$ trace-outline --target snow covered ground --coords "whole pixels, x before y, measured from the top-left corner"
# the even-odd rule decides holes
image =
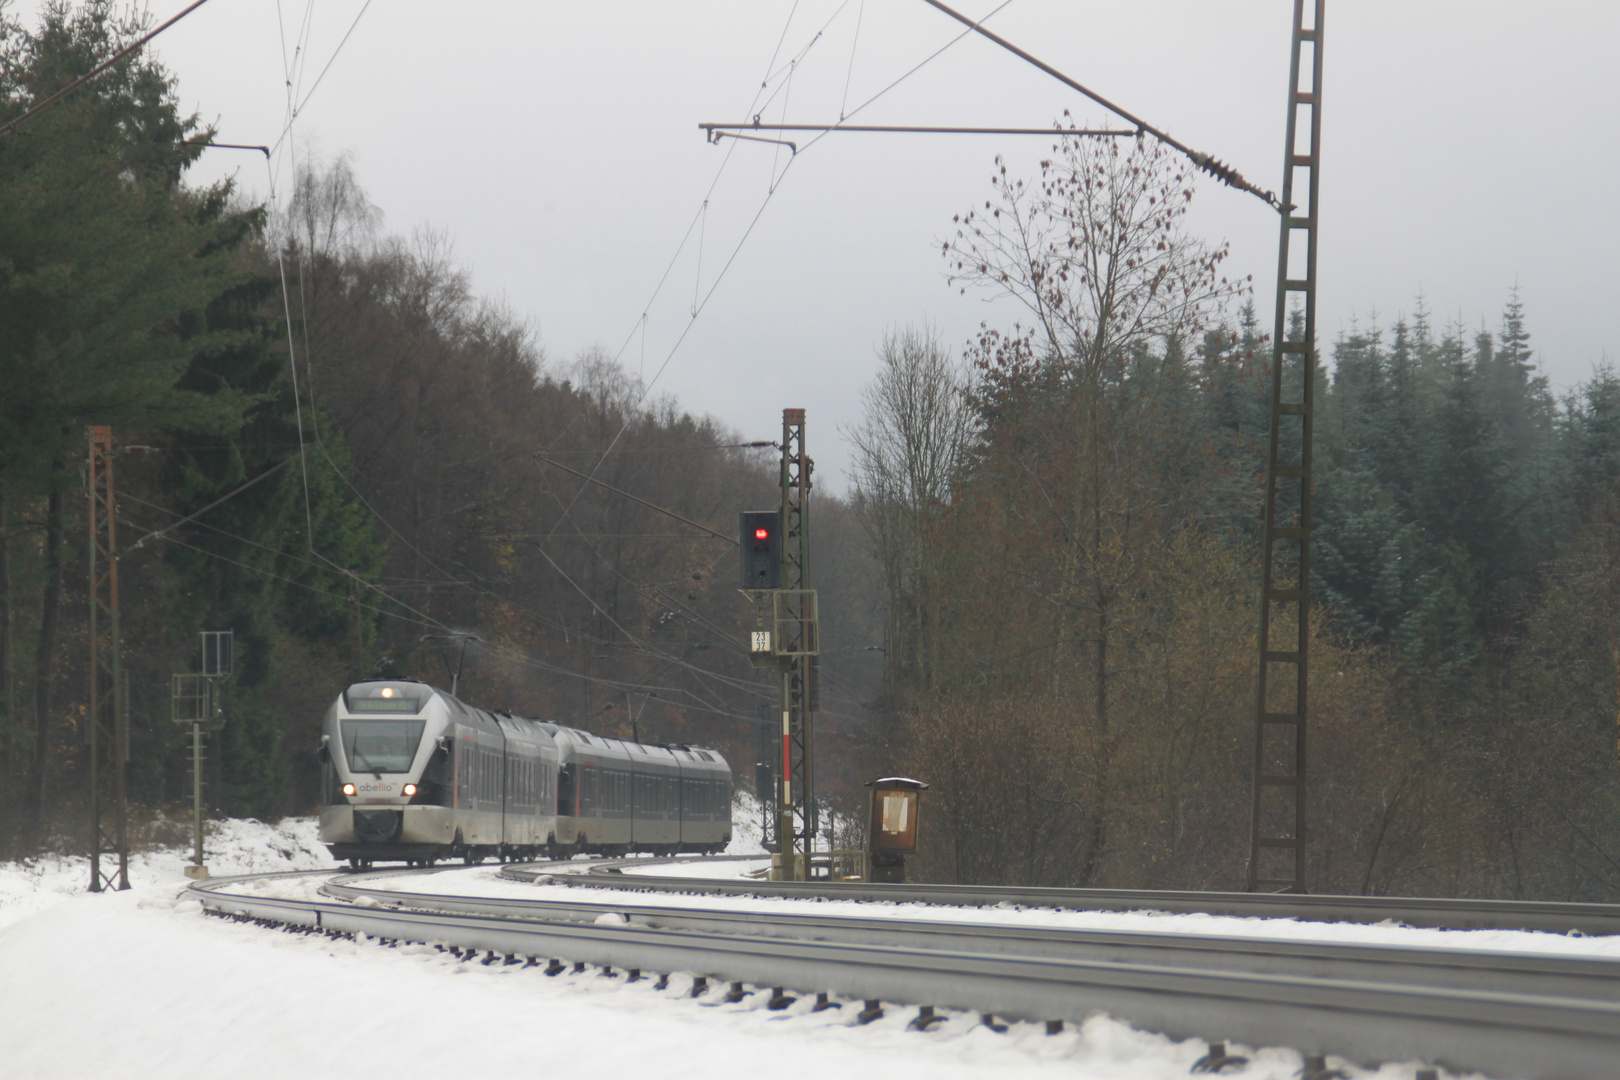
[[[811,1014],[808,1001],[771,1013],[758,992],[734,1005],[684,996],[691,979],[677,975],[665,992],[592,972],[547,978],[537,969],[464,963],[425,947],[399,947],[288,934],[202,916],[198,903],[182,900],[185,850],[137,857],[131,892],[87,895],[83,858],[0,865],[0,1077],[75,1080],[209,1075],[225,1078],[345,1078],[364,1072],[492,1078],[591,1074],[610,1078],[736,1076],[763,1070],[792,1080],[874,1070],[893,1080],[996,1076],[1090,1080],[1185,1077],[1206,1046],[1199,1040],[1176,1042],[1100,1016],[1052,1037],[1040,1025],[1020,1024],[1003,1036],[987,1030],[974,1015],[954,1014],[926,1034],[905,1030],[914,1010],[897,1009],[865,1028],[853,1024],[852,1008]],[[209,865],[218,874],[329,866],[309,820],[272,827],[255,822],[222,822],[209,841]],[[579,896],[578,890],[502,882],[490,866],[400,879],[414,889],[435,881],[447,891]],[[1302,1065],[1293,1049],[1235,1050],[1253,1057],[1244,1080],[1293,1080]],[[929,908],[929,916],[1025,921],[1082,914]],[[1351,1069],[1356,1080],[1411,1080],[1415,1066],[1388,1065],[1375,1072]],[[309,895],[319,881],[310,877],[255,887]],[[1160,930],[1195,917],[1134,915]],[[1610,945],[1605,939],[1583,939],[1582,952]],[[808,902],[807,908],[830,914],[842,905]],[[902,905],[882,905],[896,917],[911,913]],[[722,903],[795,903],[729,898]],[[626,894],[626,903],[647,902],[647,894]]]
[[[350,1078],[356,1075],[531,1077],[543,1075],[621,1077],[736,1077],[767,1070],[774,1076],[823,1080],[873,1068],[892,1078],[1182,1078],[1205,1049],[1201,1042],[1176,1043],[1100,1017],[1054,1037],[1027,1023],[999,1036],[960,1014],[925,1035],[904,1030],[912,1011],[897,1011],[868,1027],[853,1026],[850,1007],[813,1015],[805,1001],[782,1013],[767,1012],[758,993],[733,1006],[683,996],[691,981],[677,976],[665,992],[593,972],[549,978],[536,970],[463,963],[425,947],[397,948],[291,935],[203,917],[192,902],[173,903],[174,888],[151,887],[132,893],[70,899],[0,932],[0,1073],[13,1080],[208,1076],[236,1078]],[[1278,1080],[1298,1074],[1301,1059],[1289,1050],[1267,1050],[1244,1076]],[[1410,1070],[1386,1069],[1383,1078],[1410,1076]]]
[[[251,819],[208,822],[205,835],[205,860],[214,876],[300,869],[319,869],[337,866],[318,839],[318,822],[311,818],[289,818],[274,827]],[[91,875],[86,856],[49,856],[38,859],[0,864],[0,928],[66,899],[86,893]],[[130,883],[135,888],[185,883],[182,868],[191,862],[192,848],[184,847],[131,854]]]

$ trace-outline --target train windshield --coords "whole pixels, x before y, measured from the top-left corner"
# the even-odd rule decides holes
[[[358,772],[405,772],[410,769],[426,722],[418,720],[368,720],[345,720],[341,722],[342,740],[351,770]]]

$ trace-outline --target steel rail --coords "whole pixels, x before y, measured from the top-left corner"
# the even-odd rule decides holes
[[[1366,943],[1238,937],[1168,931],[1118,931],[899,918],[625,904],[621,902],[485,897],[370,887],[378,879],[437,871],[382,871],[344,875],[320,888],[322,894],[336,899],[417,910],[592,923],[604,915],[619,915],[638,927],[860,944],[901,945],[950,951],[1056,957],[1353,979],[1620,1002],[1620,959],[1451,948],[1427,948]]]
[[[1359,923],[1396,922],[1411,926],[1450,929],[1501,929],[1597,936],[1620,935],[1620,904],[1531,901],[1189,891],[854,883],[837,882],[801,883],[637,875],[630,871],[650,861],[631,859],[596,864],[585,874],[558,874],[544,864],[512,864],[502,868],[502,876],[515,880],[552,882],[582,887],[737,896],[792,897],[979,907],[1000,905],[1106,911],[1145,911]]]
[[[254,878],[222,878],[193,884],[188,892],[212,912],[317,928],[322,931],[443,944],[508,957],[559,957],[581,963],[669,972],[889,1003],[963,1009],[1014,1019],[1080,1021],[1100,1011],[1177,1038],[1216,1034],[1256,1045],[1285,1045],[1336,1052],[1358,1061],[1430,1060],[1455,1068],[1560,1080],[1606,1074],[1620,1057],[1620,1002],[1573,996],[1437,986],[1410,986],[1383,980],[1233,970],[1223,967],[921,946],[891,926],[891,941],[836,941],[710,930],[573,921],[599,905],[560,905],[553,918],[387,906],[374,890],[358,887],[373,906],[231,893],[230,886]],[[341,880],[333,888],[358,888]]]

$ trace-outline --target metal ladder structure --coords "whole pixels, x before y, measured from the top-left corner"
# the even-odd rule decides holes
[[[1310,545],[1318,236],[1318,202],[1324,0],[1295,0],[1282,194],[1263,543],[1263,571],[1259,625],[1254,784],[1247,880],[1248,891],[1306,892],[1306,843]]]
[[[88,429],[87,487],[88,492],[89,676],[88,742],[91,829],[89,858],[91,878],[89,892],[101,892],[104,888],[129,889],[126,786],[125,782],[128,735],[119,623],[116,524],[113,471],[113,439],[110,426],[93,426]],[[117,869],[102,869],[102,855],[117,856]],[[107,825],[108,801],[113,815],[110,833]]]

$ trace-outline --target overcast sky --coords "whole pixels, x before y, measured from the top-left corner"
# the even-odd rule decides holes
[[[1020,313],[947,288],[939,248],[953,214],[985,199],[994,155],[1026,173],[1050,145],[1040,138],[834,134],[797,155],[763,144],[707,145],[695,125],[763,112],[768,120],[835,122],[958,35],[962,28],[919,0],[627,0],[434,3],[406,0],[361,0],[213,0],[157,41],[186,105],[219,122],[221,141],[275,143],[286,126],[286,70],[307,17],[301,96],[331,62],[290,136],[298,154],[347,154],[392,232],[429,224],[448,230],[477,287],[532,318],[555,360],[601,344],[693,410],[710,413],[748,437],[774,437],[783,405],[807,407],[809,451],[839,488],[848,451],[837,430],[859,420],[859,392],[874,370],[873,346],[888,326],[931,319],[958,350],[981,320],[1009,325]],[[1326,21],[1319,320],[1325,344],[1353,321],[1409,313],[1421,289],[1438,320],[1496,327],[1510,286],[1519,285],[1539,359],[1555,384],[1568,386],[1616,351],[1620,153],[1620,4],[1563,0],[1510,4],[1496,0],[1329,0]],[[1291,9],[1289,0],[1013,0],[986,25],[1189,144],[1224,158],[1263,187],[1279,188]],[[1100,109],[987,41],[969,36],[860,112],[866,123],[1046,126],[1069,107],[1082,123],[1106,121]],[[1234,271],[1255,276],[1258,307],[1270,311],[1278,225],[1265,205],[1205,179],[1191,226],[1211,241],[1230,241]],[[259,198],[269,191],[264,165],[247,154],[211,152],[196,178],[232,173]],[[983,17],[999,0],[960,0],[966,14]],[[164,0],[152,13],[166,19],[182,0]]]

